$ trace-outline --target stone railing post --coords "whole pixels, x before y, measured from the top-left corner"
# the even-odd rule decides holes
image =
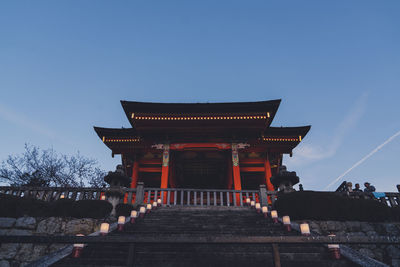
[[[267,194],[266,185],[260,185],[260,193],[259,191],[261,206],[266,206],[268,205],[268,201]]]
[[[135,204],[139,205],[143,204],[144,198],[144,183],[142,182],[138,182],[137,185],[136,189],[136,193]]]

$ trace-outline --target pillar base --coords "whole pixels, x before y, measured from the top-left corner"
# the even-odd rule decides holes
[[[144,218],[145,214],[146,213],[140,213],[139,217],[142,218]]]
[[[340,248],[331,248],[329,249],[332,259],[339,260],[341,257]]]
[[[130,218],[130,223],[133,224],[135,223],[135,218],[133,217]]]
[[[118,226],[117,230],[119,231],[123,231],[124,227],[124,224],[118,224]]]
[[[71,253],[73,258],[78,258],[80,257],[83,250],[83,248],[81,247],[74,247],[72,251],[72,253]]]
[[[287,232],[291,232],[291,225],[289,224],[285,225],[284,225]]]

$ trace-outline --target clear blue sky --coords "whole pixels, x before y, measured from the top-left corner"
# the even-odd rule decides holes
[[[25,142],[45,148],[52,147],[61,153],[72,154],[79,150],[82,154],[98,159],[104,169],[112,170],[121,159],[111,157],[111,153],[96,135],[91,126],[116,127],[130,127],[119,101],[124,100],[167,102],[255,101],[281,98],[282,102],[274,121],[273,126],[297,126],[312,124],[312,129],[301,145],[294,150],[293,158],[285,158],[288,169],[297,171],[306,189],[321,190],[355,163],[388,138],[400,130],[400,1],[376,1],[231,1],[61,1],[0,1],[0,159],[5,159],[9,154],[22,153]],[[400,137],[398,137],[344,177],[354,183],[368,181],[375,185],[378,191],[395,191],[395,184],[400,182],[399,165]]]

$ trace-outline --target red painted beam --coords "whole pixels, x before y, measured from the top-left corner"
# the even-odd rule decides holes
[[[150,164],[157,165],[161,165],[162,163],[161,159],[142,159],[138,162],[141,164],[143,164],[152,165]]]
[[[162,170],[162,168],[160,167],[140,167],[139,170],[139,172],[161,172]]]
[[[246,164],[264,164],[265,159],[263,158],[243,158],[245,159],[241,159],[240,162],[241,165]]]
[[[240,167],[240,171],[243,172],[264,172],[265,170],[265,168],[263,167]]]
[[[169,148],[172,150],[182,150],[200,148],[210,148],[222,150],[226,150],[231,149],[231,144],[225,143],[174,143],[176,144],[171,144]]]

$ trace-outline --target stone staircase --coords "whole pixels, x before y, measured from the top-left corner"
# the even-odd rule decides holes
[[[218,244],[212,243],[208,244],[156,243],[145,243],[135,244],[133,260],[129,258],[129,245],[122,243],[118,244],[107,243],[103,244],[91,244],[84,248],[81,258],[66,257],[51,266],[192,266],[274,266],[274,256],[272,245],[255,243],[247,244]],[[151,212],[142,219],[138,219],[135,224],[126,224],[123,232],[113,232],[109,235],[123,235],[146,236],[153,238],[185,234],[195,237],[232,236],[272,236],[299,235],[295,232],[286,233],[281,224],[276,224],[247,207],[163,207]],[[326,247],[319,245],[279,244],[278,248],[282,267],[343,266],[358,266],[344,259],[338,260],[332,260]]]

